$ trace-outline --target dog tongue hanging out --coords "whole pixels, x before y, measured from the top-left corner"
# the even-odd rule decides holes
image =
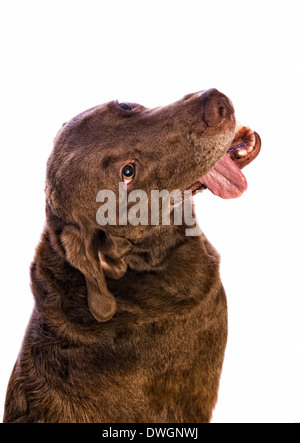
[[[203,176],[189,188],[194,192],[208,188],[213,194],[225,199],[240,197],[247,188],[247,181],[241,169],[247,165],[255,159],[259,153],[261,148],[261,141],[259,135],[247,127],[242,126],[239,122],[237,122],[235,135],[230,147],[228,150],[211,170]]]
[[[247,182],[245,176],[240,170],[245,166],[251,162],[259,153],[261,146],[260,138],[258,134],[238,123],[235,137],[229,150],[219,161],[214,168],[201,178],[198,183],[203,185],[216,195],[226,199],[239,197],[247,188]]]

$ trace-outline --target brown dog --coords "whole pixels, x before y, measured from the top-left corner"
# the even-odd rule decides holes
[[[186,224],[175,224],[172,216],[170,224],[122,224],[118,215],[116,223],[100,226],[96,218],[100,205],[97,197],[99,190],[113,191],[119,204],[119,182],[125,183],[127,191],[142,190],[150,197],[151,190],[188,190],[191,196],[199,189],[209,188],[213,193],[225,198],[238,197],[246,188],[246,181],[240,169],[251,161],[260,151],[260,138],[248,128],[237,127],[231,102],[215,89],[189,95],[169,106],[151,109],[135,104],[110,102],[86,111],[65,124],[56,137],[52,154],[48,162],[46,188],[46,226],[31,269],[32,289],[35,299],[35,307],[8,387],[4,422],[166,422],[189,423],[210,421],[216,400],[227,337],[227,316],[226,299],[219,275],[219,257],[204,236],[186,236]]]

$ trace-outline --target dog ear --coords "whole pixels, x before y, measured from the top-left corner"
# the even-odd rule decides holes
[[[106,276],[114,279],[118,279],[122,277],[125,273],[127,269],[127,265],[123,257],[132,249],[132,245],[127,239],[110,235],[99,245],[98,252],[99,258],[102,264],[102,268]]]
[[[68,262],[84,274],[86,282],[89,308],[96,321],[103,322],[110,320],[116,312],[117,306],[116,300],[112,293],[108,290],[106,282],[105,275],[111,278],[117,279],[123,276],[127,270],[127,266],[123,257],[129,252],[132,247],[131,243],[124,238],[112,236],[106,236],[103,232],[101,237],[96,235],[89,236],[85,235],[75,226],[68,225],[62,230],[61,239]]]

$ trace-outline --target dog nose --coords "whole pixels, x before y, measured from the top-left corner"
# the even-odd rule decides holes
[[[223,121],[231,115],[234,111],[231,103],[227,97],[216,89],[212,88],[205,91],[201,93],[202,109],[202,117],[206,124],[211,127],[219,126]]]

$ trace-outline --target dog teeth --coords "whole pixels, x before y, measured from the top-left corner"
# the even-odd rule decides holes
[[[247,149],[245,148],[241,148],[243,149],[238,150],[237,154],[239,155],[237,156],[243,157],[247,155],[248,153]]]
[[[251,155],[255,149],[256,141],[255,133],[248,127],[241,125],[237,120],[236,125],[236,132],[234,140],[229,151],[233,154],[233,157],[240,158],[244,158]]]

